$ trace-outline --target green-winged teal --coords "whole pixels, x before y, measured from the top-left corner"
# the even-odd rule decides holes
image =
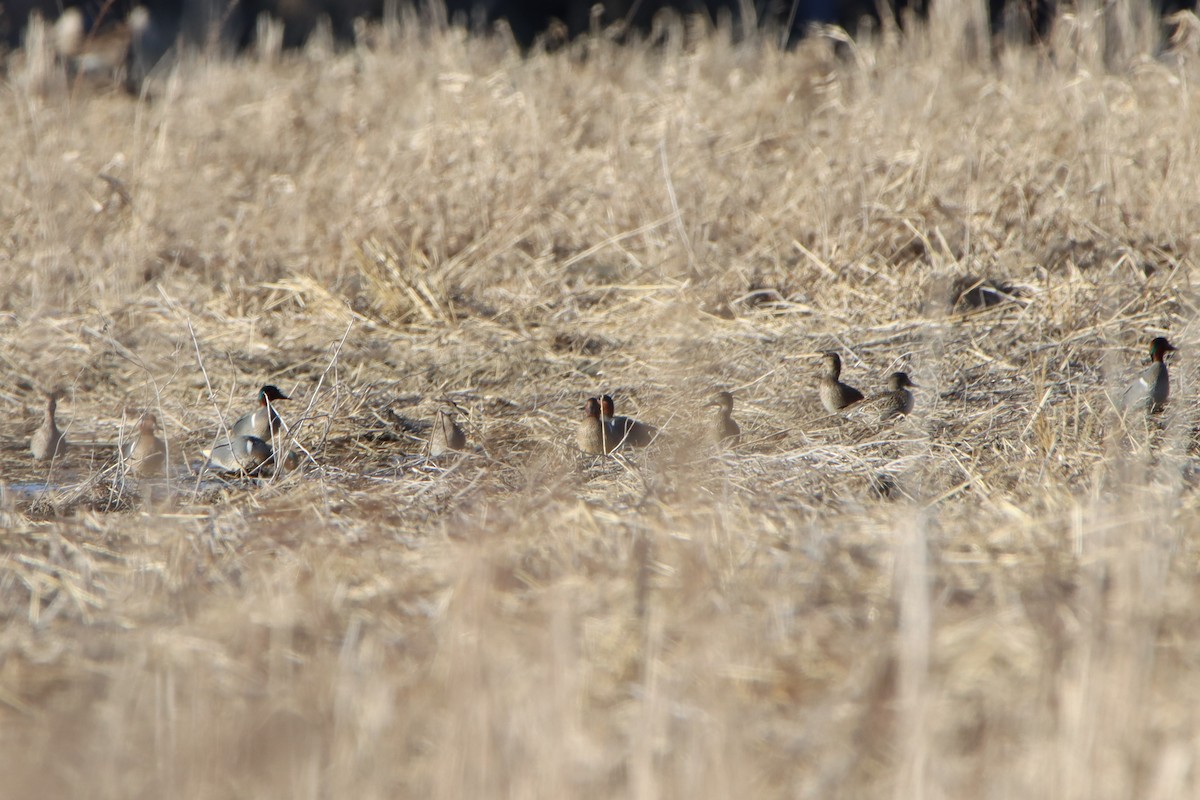
[[[206,453],[207,461],[204,468],[233,473],[253,473],[272,457],[272,449],[269,443],[258,437],[249,435],[234,436],[231,442],[222,443]]]
[[[607,427],[601,419],[601,403],[597,398],[591,397],[586,401],[584,409],[585,414],[576,427],[576,444],[581,451],[588,454],[601,455],[611,452],[616,443],[609,437]]]
[[[239,418],[233,425],[231,429],[232,436],[253,436],[268,442],[272,442],[276,434],[285,429],[272,404],[277,401],[290,399],[273,385],[264,385],[258,393],[259,408]]]
[[[717,407],[708,424],[709,432],[709,437],[713,442],[721,443],[729,439],[736,441],[736,437],[740,436],[741,430],[737,422],[732,418],[733,402],[733,395],[727,391],[718,391],[711,395],[707,405]]]
[[[911,413],[914,406],[914,398],[909,388],[921,388],[912,381],[906,372],[893,372],[888,379],[888,392],[878,400],[880,419],[887,420]]]
[[[1169,398],[1170,384],[1168,369],[1164,359],[1166,353],[1177,349],[1164,337],[1153,338],[1150,344],[1151,364],[1139,373],[1132,383],[1126,388],[1122,396],[1120,406],[1125,411],[1143,408],[1153,412],[1161,412]]]
[[[863,400],[863,394],[858,390],[840,381],[842,362],[840,356],[835,352],[830,351],[823,354],[823,370],[819,390],[820,398],[823,406],[829,413],[835,413],[853,404]]]
[[[301,457],[300,452],[293,450],[289,450],[282,460],[281,469],[282,473],[290,473],[295,471],[300,467],[301,461]]]
[[[155,414],[146,412],[139,421],[137,438],[125,444],[121,449],[122,456],[135,473],[142,476],[161,475],[165,467],[167,450],[165,442],[156,435],[157,420]]]
[[[438,409],[430,431],[429,446],[429,456],[434,457],[450,451],[462,451],[466,445],[466,436],[454,419],[455,407],[448,405],[442,405]]]
[[[623,444],[628,444],[635,447],[641,447],[650,444],[658,434],[658,430],[652,426],[624,416],[615,416],[615,405],[613,399],[610,395],[604,394],[600,400],[602,419],[606,428],[606,435],[611,441],[610,450]]]
[[[35,460],[40,461],[45,461],[64,456],[69,446],[65,438],[57,426],[55,417],[57,402],[62,395],[60,389],[47,393],[47,405],[45,414],[42,424],[34,433],[31,440],[30,450]]]

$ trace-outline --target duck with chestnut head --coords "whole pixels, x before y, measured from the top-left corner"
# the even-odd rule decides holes
[[[272,441],[276,435],[285,429],[273,403],[290,398],[273,385],[264,385],[257,395],[259,407],[238,419],[229,430],[233,436],[252,436],[268,442]]]
[[[1123,392],[1119,405],[1122,411],[1127,411],[1143,409],[1153,413],[1161,412],[1167,403],[1170,392],[1170,378],[1165,358],[1166,354],[1177,349],[1165,337],[1159,336],[1152,340],[1149,348],[1151,363],[1139,373]]]
[[[607,427],[601,418],[601,403],[597,398],[591,397],[585,402],[584,415],[576,426],[576,444],[581,452],[594,455],[603,455],[609,453],[615,444],[609,437]]]

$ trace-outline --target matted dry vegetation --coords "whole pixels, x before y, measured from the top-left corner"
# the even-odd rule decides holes
[[[372,48],[181,65],[142,100],[71,85],[45,59],[13,57],[0,106],[0,265],[0,475],[6,484],[0,568],[0,767],[6,797],[938,797],[1169,798],[1200,795],[1200,525],[1194,476],[1196,223],[1200,200],[1200,100],[1194,51],[1155,59],[1136,24],[1108,25],[1088,14],[1064,20],[1053,53],[1022,49],[982,59],[978,15],[946,5],[927,31],[835,53],[825,38],[784,54],[767,45],[669,34],[660,48],[592,42],[522,59],[508,43],[404,26],[375,30]],[[101,448],[40,467],[24,451],[41,407],[37,387],[66,386],[61,418],[74,440],[114,441],[144,407],[159,414],[177,458],[194,457],[266,381],[294,395],[281,410],[310,456],[298,473],[260,483],[202,484],[181,472],[165,484],[124,481]],[[906,368],[921,386],[914,417],[893,426],[825,417],[816,398],[817,350],[842,351],[851,383],[879,391],[888,372]],[[666,433],[651,449],[604,460],[576,455],[571,434],[584,398],[603,389]],[[1160,332],[1176,341],[1174,399],[1162,422],[1122,424],[1107,396]],[[703,397],[716,385],[735,390],[744,443],[725,454],[694,446]],[[432,463],[421,456],[423,428],[445,398],[463,409],[472,452]],[[999,289],[984,308],[955,300],[979,280]]]

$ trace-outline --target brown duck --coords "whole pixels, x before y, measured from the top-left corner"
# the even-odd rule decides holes
[[[576,443],[581,452],[597,455],[603,455],[611,452],[616,443],[608,434],[608,428],[601,418],[601,403],[596,397],[590,397],[585,404],[583,417],[579,422],[576,429]]]
[[[147,412],[139,421],[137,438],[125,444],[121,450],[122,456],[134,471],[139,476],[162,475],[165,466],[167,449],[165,442],[156,435],[157,420],[155,414]]]
[[[47,394],[47,405],[45,415],[41,426],[36,430],[31,439],[30,450],[35,460],[40,461],[45,461],[64,456],[70,446],[57,426],[55,417],[58,398],[62,396],[62,391],[56,390]]]
[[[888,393],[878,399],[879,412],[882,420],[887,420],[911,413],[914,406],[914,398],[909,388],[921,388],[904,372],[894,372],[888,378]]]
[[[823,368],[819,391],[822,404],[828,412],[835,413],[847,407],[863,400],[864,396],[860,391],[840,381],[842,362],[840,356],[835,352],[830,351],[823,354]]]
[[[733,395],[727,391],[718,391],[711,396],[707,406],[717,407],[708,423],[708,435],[710,440],[719,444],[731,439],[735,443],[741,432],[740,427],[732,417],[733,401]]]

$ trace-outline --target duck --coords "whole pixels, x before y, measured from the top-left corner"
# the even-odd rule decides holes
[[[258,394],[259,408],[239,418],[230,429],[232,436],[252,436],[268,442],[273,441],[276,434],[284,428],[279,416],[271,403],[290,398],[273,385],[263,385]]]
[[[1151,364],[1140,372],[1122,394],[1120,405],[1122,411],[1144,408],[1153,413],[1161,412],[1169,399],[1170,385],[1168,369],[1164,359],[1166,353],[1177,350],[1165,337],[1160,336],[1153,339],[1150,344],[1150,352]]]
[[[888,379],[888,393],[878,398],[879,412],[881,420],[888,420],[911,413],[914,406],[914,397],[909,388],[921,388],[912,381],[906,372],[893,372]]]
[[[289,450],[281,461],[281,472],[285,474],[294,472],[300,468],[301,462],[301,456],[299,451],[295,450]]]
[[[594,397],[589,397],[585,403],[583,417],[579,422],[576,429],[576,443],[579,449],[584,453],[596,455],[604,455],[610,453],[616,443],[608,434],[608,427],[602,420],[601,415],[602,409],[600,400]]]
[[[649,444],[658,436],[658,429],[652,426],[624,416],[614,416],[615,406],[613,398],[606,394],[600,398],[602,420],[606,428],[606,435],[612,442],[610,449],[626,443],[634,447],[641,447]]]
[[[450,451],[459,451],[464,449],[466,445],[466,436],[454,418],[455,409],[451,405],[445,404],[438,408],[430,433],[429,444],[429,453],[430,457],[436,457]]]
[[[819,393],[822,404],[829,413],[836,413],[864,399],[862,392],[840,381],[842,366],[841,358],[836,352],[828,351],[823,354],[823,372],[819,388]]]
[[[733,394],[724,390],[713,393],[706,405],[717,409],[708,423],[710,440],[718,444],[730,439],[736,440],[740,436],[741,430],[737,422],[732,418],[733,402]]]
[[[138,425],[138,434],[137,438],[125,444],[121,449],[122,456],[135,472],[139,476],[162,475],[165,466],[167,449],[165,442],[156,435],[157,419],[153,413],[146,412],[141,418]]]
[[[231,440],[204,452],[206,459],[205,468],[230,473],[253,473],[272,457],[272,448],[265,440],[252,435],[237,435]]]
[[[47,405],[43,423],[33,434],[30,445],[30,451],[36,461],[45,461],[64,456],[70,446],[57,426],[55,417],[58,398],[62,397],[61,389],[46,393]]]

